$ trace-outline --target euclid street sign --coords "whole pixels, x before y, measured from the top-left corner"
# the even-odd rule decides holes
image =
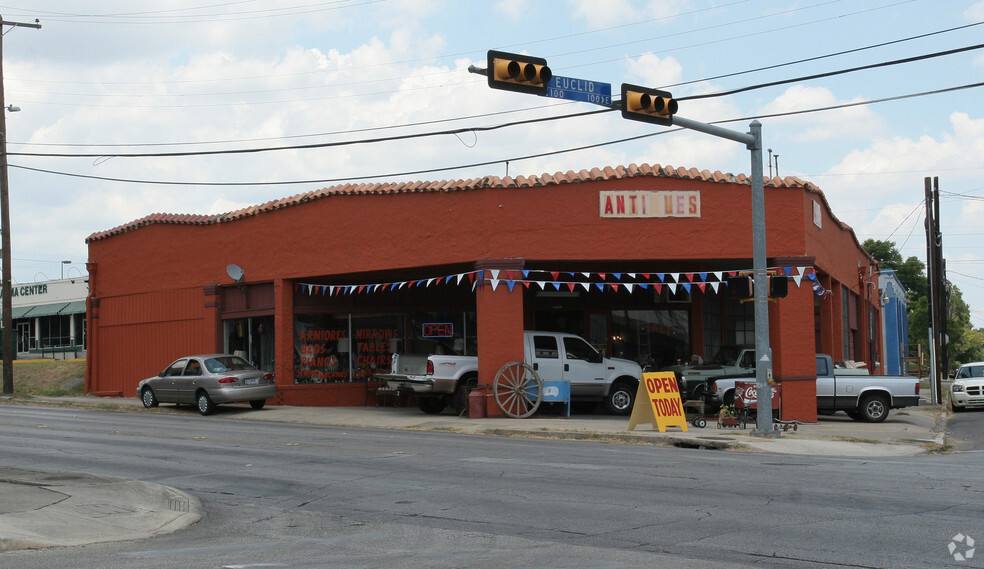
[[[611,84],[559,76],[553,76],[549,82],[546,95],[547,97],[577,101],[592,103],[607,106],[611,106]]]

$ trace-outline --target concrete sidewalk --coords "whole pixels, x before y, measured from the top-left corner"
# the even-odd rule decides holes
[[[712,419],[703,430],[689,425],[687,431],[672,426],[664,434],[645,424],[628,431],[628,418],[608,415],[540,416],[527,419],[491,418],[470,419],[449,414],[428,415],[412,407],[312,407],[268,406],[256,412],[247,405],[220,406],[214,418],[383,429],[426,430],[493,436],[515,436],[735,450],[821,456],[862,457],[901,457],[946,450],[946,409],[940,406],[923,406],[893,411],[884,423],[872,424],[853,421],[843,414],[820,418],[819,422],[765,437],[754,435],[750,429],[718,429]],[[197,522],[202,516],[201,504],[193,497],[174,489],[141,482],[70,473],[45,473],[0,467],[0,550],[80,545],[90,543],[144,538],[181,529]],[[193,408],[168,405],[146,410],[137,398],[101,398],[87,397],[37,397],[26,400],[0,399],[0,403],[76,407],[149,413],[198,414]]]

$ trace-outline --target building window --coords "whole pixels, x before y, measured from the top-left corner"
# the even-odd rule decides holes
[[[223,321],[224,331],[224,352],[242,357],[257,367],[272,373],[274,369],[274,316],[260,316],[254,317],[230,319]]]
[[[616,310],[611,313],[612,329],[611,344],[613,356],[632,360],[642,365],[657,369],[676,363],[677,360],[690,357],[690,340],[689,311],[685,309],[678,310]]]

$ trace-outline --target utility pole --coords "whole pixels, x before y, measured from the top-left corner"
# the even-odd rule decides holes
[[[6,115],[7,107],[4,100],[3,75],[2,62],[3,58],[2,41],[4,26],[40,29],[41,27],[37,19],[34,23],[27,23],[4,21],[0,15],[0,230],[2,234],[0,241],[0,262],[2,266],[0,293],[2,297],[2,366],[2,392],[9,395],[13,393],[13,354],[14,350],[12,312],[12,293],[11,252],[8,169],[7,158],[7,138]]]
[[[946,284],[945,263],[942,252],[942,233],[940,227],[939,196],[939,182],[937,177],[932,178],[924,177],[926,209],[927,273],[929,288],[928,292],[930,356],[931,403],[942,403],[942,380],[948,372],[948,308],[949,302]]]

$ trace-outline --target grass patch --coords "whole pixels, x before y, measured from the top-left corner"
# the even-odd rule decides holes
[[[84,392],[85,360],[19,360],[14,362],[13,371],[13,378],[14,396],[22,397],[39,396],[81,396]]]

